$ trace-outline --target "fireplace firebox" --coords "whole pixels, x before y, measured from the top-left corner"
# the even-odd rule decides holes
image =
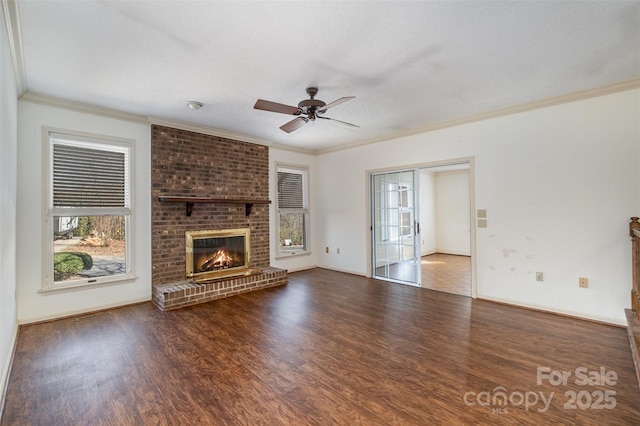
[[[186,276],[196,281],[206,280],[247,274],[250,262],[250,228],[244,228],[237,229],[194,231],[185,232],[186,262]]]

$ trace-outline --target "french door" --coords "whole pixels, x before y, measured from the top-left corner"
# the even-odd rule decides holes
[[[371,175],[371,196],[372,204],[371,208],[372,224],[372,274],[374,278],[397,282],[417,286],[421,286],[420,255],[420,238],[418,202],[419,171],[415,169],[395,172],[375,173]]]

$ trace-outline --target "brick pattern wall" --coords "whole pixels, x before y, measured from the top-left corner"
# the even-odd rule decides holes
[[[238,199],[254,199],[267,200],[269,196],[269,152],[268,147],[162,126],[152,125],[152,285],[185,281],[185,231],[251,228],[251,251],[250,268],[264,268],[269,266],[270,259],[269,244],[269,204],[254,204],[250,216],[245,216],[245,204],[195,204],[191,217],[186,215],[185,203],[170,203],[157,201],[159,196],[188,197],[204,197]]]

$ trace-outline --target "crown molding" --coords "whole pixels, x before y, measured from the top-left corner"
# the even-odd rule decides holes
[[[1,3],[8,37],[9,47],[11,53],[15,78],[17,86],[18,98],[27,92],[27,87],[26,76],[23,52],[21,34],[19,14],[18,5],[16,0],[2,0]]]
[[[175,120],[171,120],[120,111],[79,102],[62,99],[32,92],[28,92],[20,97],[20,101],[61,108],[83,113],[87,113],[100,116],[144,124],[154,124],[225,138],[262,145],[271,146],[272,142],[263,139],[255,138],[242,134],[222,130]]]
[[[310,155],[317,155],[318,151],[315,150],[296,147],[274,143],[271,146],[271,148],[287,151]]]
[[[273,144],[272,142],[264,139],[256,138],[241,133],[231,132],[206,126],[202,126],[190,123],[179,121],[164,119],[150,116],[148,119],[150,124],[155,125],[159,125],[208,135],[217,137],[267,146],[271,147]]]
[[[49,106],[71,110],[83,113],[88,113],[105,117],[147,124],[149,123],[148,116],[124,112],[117,110],[96,106],[79,102],[62,99],[39,94],[31,92],[27,92],[19,99],[21,101]]]
[[[640,78],[633,79],[597,88],[589,89],[522,104],[452,120],[436,123],[421,128],[400,132],[366,140],[351,144],[315,151],[316,155],[324,154],[376,143],[392,140],[414,135],[486,120],[520,113],[567,103],[574,102],[640,88]]]
[[[271,142],[241,134],[193,124],[175,120],[170,120],[120,111],[79,102],[52,97],[32,92],[26,92],[20,99],[20,101],[33,103],[76,111],[76,112],[87,113],[100,116],[144,124],[154,124],[220,137],[262,145],[271,146]]]

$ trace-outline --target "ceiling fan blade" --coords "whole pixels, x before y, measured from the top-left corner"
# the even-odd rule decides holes
[[[299,115],[301,112],[299,108],[297,107],[287,105],[269,101],[259,99],[254,106],[254,109],[264,110],[267,111],[280,113],[292,115]]]
[[[355,98],[355,96],[351,96],[347,97],[343,97],[332,102],[318,109],[318,112],[323,112],[330,108],[350,100]]]
[[[294,119],[281,126],[280,125],[280,129],[288,133],[290,133],[296,130],[304,125],[309,120],[303,117],[298,117]]]
[[[356,127],[359,128],[360,126],[350,123],[339,120],[332,118],[320,116],[317,116],[317,118],[322,119],[329,120],[341,123],[352,127]]]

